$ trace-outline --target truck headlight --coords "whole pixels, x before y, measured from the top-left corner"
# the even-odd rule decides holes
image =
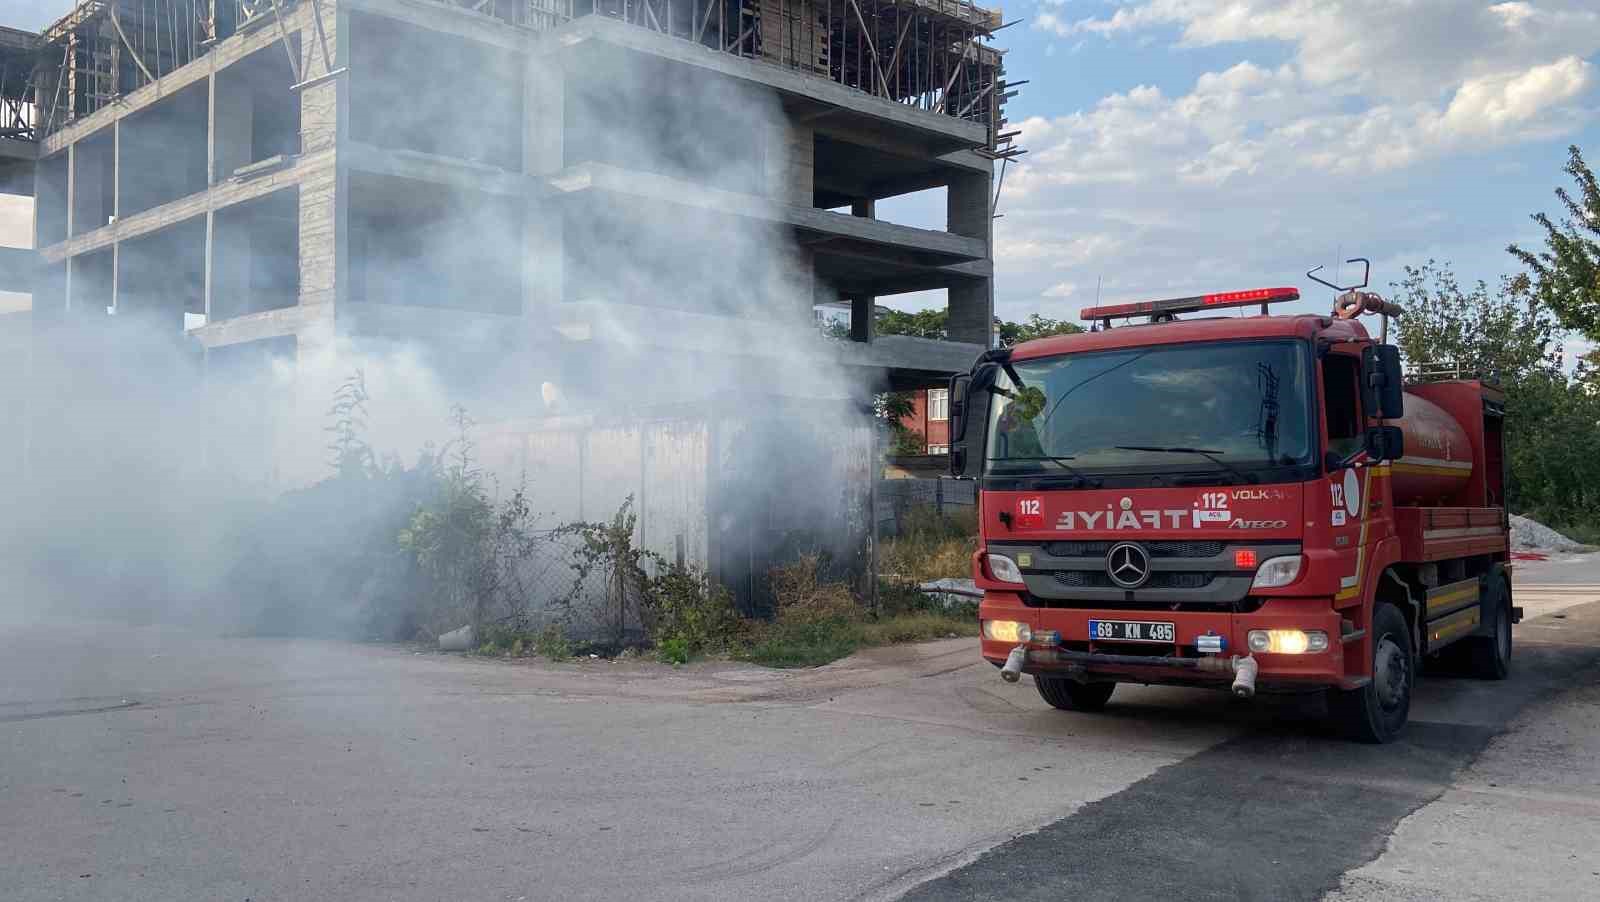
[[[1018,584],[1024,584],[1021,572],[1017,565],[1011,558],[997,554],[987,554],[986,559],[990,573],[997,581]]]
[[[1028,624],[1015,621],[1003,620],[983,621],[983,633],[986,638],[993,640],[1022,644],[1029,642],[1032,637],[1031,629]]]
[[[1251,630],[1247,636],[1247,643],[1251,651],[1257,653],[1289,654],[1293,655],[1325,652],[1329,646],[1328,634],[1323,631],[1306,631],[1291,629],[1274,629],[1272,630]]]
[[[1293,583],[1301,574],[1304,558],[1301,554],[1271,558],[1261,563],[1251,585],[1251,589],[1268,589],[1284,587]]]

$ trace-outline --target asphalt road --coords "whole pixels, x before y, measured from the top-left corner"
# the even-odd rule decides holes
[[[1472,898],[1474,872],[1538,866],[1542,898],[1594,898],[1582,835],[1595,836],[1600,796],[1592,764],[1600,723],[1583,717],[1600,683],[1600,577],[1535,590],[1519,570],[1519,601],[1538,611],[1519,631],[1515,678],[1501,685],[1445,676],[1424,681],[1405,742],[1375,750],[1326,737],[1309,703],[1244,704],[1204,691],[1122,687],[1106,715],[1071,715],[1047,709],[1028,685],[1005,686],[965,640],[878,651],[815,672],[779,673],[724,663],[679,669],[590,661],[558,666],[484,661],[334,643],[205,638],[178,630],[75,624],[0,628],[0,899],[579,899],[1134,898]],[[1459,894],[1435,894],[1428,867],[1451,875]]]

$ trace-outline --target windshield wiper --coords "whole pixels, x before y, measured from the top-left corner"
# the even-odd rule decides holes
[[[1220,456],[1224,452],[1189,447],[1173,446],[1169,447],[1153,446],[1113,446],[1118,450],[1123,450],[1160,453],[1178,453],[1191,454],[1203,456],[1244,483],[1253,484],[1257,481],[1255,476],[1247,474],[1222,460]]]
[[[1038,455],[1040,456],[1030,456],[994,458],[998,461],[1050,461],[1055,463],[1075,479],[1079,486],[1098,487],[1102,481],[1089,478],[1066,462],[1075,458],[1071,456]]]

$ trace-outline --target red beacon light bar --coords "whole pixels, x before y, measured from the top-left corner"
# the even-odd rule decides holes
[[[1291,287],[1278,287],[1219,293],[1180,298],[1084,308],[1080,310],[1080,318],[1087,321],[1104,320],[1108,326],[1111,319],[1143,315],[1150,315],[1152,323],[1170,320],[1177,314],[1205,310],[1260,305],[1262,314],[1266,314],[1268,304],[1298,300],[1300,296],[1298,289]]]

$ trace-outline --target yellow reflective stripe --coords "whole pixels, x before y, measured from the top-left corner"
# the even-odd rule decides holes
[[[1340,584],[1349,583],[1335,596],[1339,601],[1359,596],[1364,568],[1365,551],[1371,503],[1370,486],[1373,468],[1367,467],[1364,474],[1362,492],[1361,517],[1355,571],[1352,577],[1346,577]]]
[[[1430,595],[1427,599],[1427,608],[1429,613],[1445,608],[1466,600],[1476,600],[1479,590],[1475,582],[1475,584],[1458,589],[1453,589],[1438,595]]]
[[[1468,608],[1442,619],[1434,624],[1430,624],[1428,628],[1430,642],[1434,642],[1455,637],[1461,633],[1475,628],[1480,623],[1480,608],[1475,606]]]
[[[1471,474],[1471,464],[1465,468],[1443,465],[1447,462],[1433,463],[1428,463],[1400,461],[1392,465],[1395,471],[1414,474],[1446,476],[1456,478],[1468,478]]]

